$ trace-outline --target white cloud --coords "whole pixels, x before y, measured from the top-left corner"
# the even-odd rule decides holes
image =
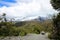
[[[55,11],[52,7],[50,3],[50,0],[30,0],[32,1],[28,0],[29,1],[25,0],[15,0],[18,2],[12,6],[8,7],[5,6],[0,8],[0,13],[5,13],[9,16],[17,16],[15,17],[20,16],[20,17],[31,16],[40,16],[38,15],[46,16],[46,15],[51,13],[52,15]],[[27,2],[28,2],[28,3],[27,4]]]

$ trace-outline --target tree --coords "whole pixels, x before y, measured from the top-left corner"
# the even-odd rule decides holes
[[[57,16],[54,16],[53,21],[53,26],[54,24],[53,31],[53,38],[56,40],[60,40],[60,13],[59,13],[58,12]],[[51,3],[54,9],[59,11],[60,12],[60,4],[60,0],[51,0]]]
[[[53,21],[53,26],[54,24],[53,31],[53,38],[56,40],[60,40],[60,13],[56,16],[54,16]]]
[[[6,15],[4,12],[3,15],[2,15],[4,19],[5,22],[7,22]]]
[[[60,0],[51,0],[51,5],[52,3],[53,8],[60,11]]]

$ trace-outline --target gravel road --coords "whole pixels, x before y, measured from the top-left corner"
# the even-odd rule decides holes
[[[3,39],[0,38],[0,40],[49,40],[47,36],[48,35],[36,34],[29,34],[26,36],[20,37],[22,36],[14,37],[7,37]]]
[[[22,37],[22,39],[20,40],[49,40],[47,36],[47,35],[35,34],[29,34],[29,35]]]

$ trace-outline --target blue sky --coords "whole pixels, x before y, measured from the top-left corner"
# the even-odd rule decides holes
[[[16,3],[16,1],[14,0],[0,0],[0,7],[5,6],[9,7],[11,5],[8,4],[4,4],[7,2],[12,3]]]
[[[15,17],[29,17],[30,19],[38,16],[47,16],[48,14],[52,14],[51,15],[55,13],[56,12],[53,8],[50,3],[50,0],[0,0],[0,14],[5,13],[8,15],[6,16]]]
[[[17,1],[13,0],[0,0],[1,1],[7,2],[11,2],[15,3]]]

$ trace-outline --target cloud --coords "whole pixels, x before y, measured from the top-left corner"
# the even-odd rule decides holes
[[[28,3],[32,2],[34,0],[16,0],[17,2]]]
[[[0,14],[5,13],[9,16],[14,17],[12,16],[17,17],[25,17],[28,16],[26,17],[30,16],[28,17],[35,16],[33,17],[38,16],[40,15],[41,16],[46,16],[48,14],[53,14],[55,11],[52,7],[50,3],[50,0],[16,0],[17,3],[13,4],[9,3],[10,7],[8,7],[4,6],[0,8]],[[5,4],[7,4],[6,2]]]

